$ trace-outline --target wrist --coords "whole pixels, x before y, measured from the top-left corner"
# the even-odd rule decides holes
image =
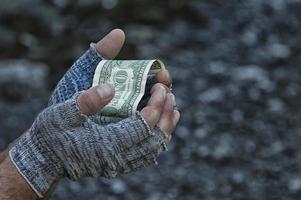
[[[30,200],[37,199],[37,195],[35,193],[17,170],[14,165],[8,157],[0,164],[0,198],[1,199]]]
[[[55,182],[59,179],[63,172],[63,170],[60,166],[60,162],[52,155],[51,151],[44,142],[40,141],[43,138],[36,135],[31,135],[30,131],[23,136],[22,136],[18,142],[9,152],[9,156],[11,161],[21,176],[25,179],[27,183],[38,196],[42,198]]]

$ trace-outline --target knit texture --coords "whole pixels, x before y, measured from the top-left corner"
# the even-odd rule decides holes
[[[102,58],[97,52],[96,48],[96,44],[91,43],[89,48],[70,68],[59,82],[53,93],[50,98],[49,102],[49,106],[59,103],[63,102],[69,99],[77,92],[89,89],[92,86],[94,73],[96,68],[98,64],[102,59]]]
[[[118,175],[128,173],[152,164],[164,149],[164,145],[168,138],[166,134],[157,127],[152,131],[139,113],[123,120],[119,122],[103,126],[95,123],[86,116],[80,112],[77,103],[78,92],[74,97],[63,103],[58,104],[49,107],[39,114],[31,128],[10,151],[10,155],[11,159],[20,172],[41,198],[46,193],[55,179],[66,176],[73,180],[87,176],[113,178]]]

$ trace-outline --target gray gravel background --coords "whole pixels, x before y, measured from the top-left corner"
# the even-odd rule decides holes
[[[165,61],[174,78],[174,88],[182,115],[181,121],[169,147],[170,151],[161,157],[159,167],[153,167],[110,181],[103,179],[83,179],[79,182],[62,181],[51,199],[110,199],[144,199],[149,200],[188,199],[301,199],[301,73],[301,0],[178,0],[161,1],[141,0],[20,0],[0,0],[0,149],[4,147],[28,128],[39,111],[45,107],[51,91],[56,83],[72,63],[88,46],[90,41],[96,41],[111,29],[117,27],[123,28],[127,35],[127,42],[119,58],[134,59],[160,58]]]

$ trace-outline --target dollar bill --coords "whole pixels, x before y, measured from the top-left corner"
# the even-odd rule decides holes
[[[144,96],[146,92],[147,84],[148,80],[154,79],[156,73],[166,68],[161,60],[102,60],[98,65],[95,71],[93,82],[93,86],[106,83],[110,83],[114,85],[115,89],[115,95],[109,104],[104,107],[96,117],[99,123],[107,123],[116,122],[120,120],[128,117],[136,113],[139,104]]]

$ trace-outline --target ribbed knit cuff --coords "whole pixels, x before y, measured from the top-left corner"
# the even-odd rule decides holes
[[[58,161],[57,159],[53,157],[49,158],[45,158],[44,155],[53,155],[53,152],[45,146],[37,145],[32,142],[32,139],[29,139],[29,134],[29,133],[22,137],[16,145],[9,151],[9,155],[11,160],[19,172],[24,178],[30,186],[41,199],[51,186],[59,177],[59,173],[62,173],[63,169],[62,169],[56,165]],[[38,136],[34,134],[34,140],[43,140]],[[30,137],[33,137],[32,134]]]

